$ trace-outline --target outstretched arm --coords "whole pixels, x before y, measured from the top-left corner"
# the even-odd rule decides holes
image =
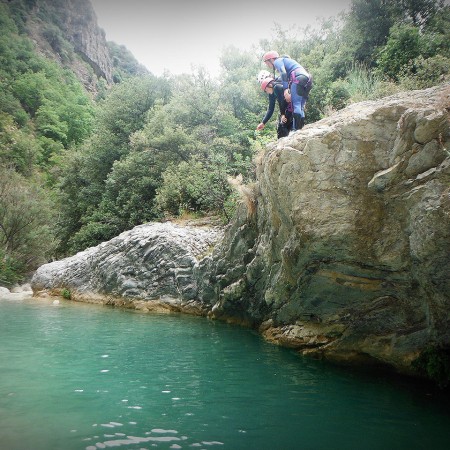
[[[269,121],[273,114],[275,106],[275,95],[270,93],[269,98],[269,105],[266,113],[262,121],[257,127],[256,129],[259,130],[263,129],[266,123]]]

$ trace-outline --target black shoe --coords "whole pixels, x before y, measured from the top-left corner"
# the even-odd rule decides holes
[[[294,114],[294,128],[295,130],[299,130],[303,128],[304,124],[304,118],[299,114]]]

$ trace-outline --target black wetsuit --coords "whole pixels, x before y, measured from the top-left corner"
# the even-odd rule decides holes
[[[289,103],[285,101],[284,94],[284,90],[282,82],[275,81],[273,84],[273,93],[269,95],[269,105],[266,113],[262,121],[265,125],[269,121],[273,114],[275,109],[275,105],[276,101],[278,102],[280,113],[277,124],[277,134],[278,138],[282,137],[287,136],[292,128],[292,112],[289,107]],[[281,115],[286,116],[287,120],[286,124],[281,122]]]

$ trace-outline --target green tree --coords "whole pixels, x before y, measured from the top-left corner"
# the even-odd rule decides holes
[[[12,88],[14,94],[19,100],[27,112],[33,117],[34,117],[39,108],[43,104],[45,97],[45,92],[53,89],[52,84],[43,71],[38,72],[27,72],[18,76],[15,80]]]
[[[351,6],[350,12],[347,18],[344,29],[345,41],[352,49],[356,61],[369,65],[373,65],[373,56],[375,52],[379,47],[384,46],[388,38],[390,29],[399,19],[401,15],[400,4],[395,0],[353,0]]]
[[[106,181],[101,201],[98,208],[92,214],[81,219],[83,225],[68,239],[71,252],[78,251],[106,240],[110,239],[120,233],[135,226],[157,218],[158,214],[154,206],[154,199],[159,180],[159,172],[154,173],[154,156],[151,151],[133,152],[123,159],[114,163],[113,168]]]
[[[19,128],[15,123],[12,116],[0,112],[0,166],[9,167],[13,168],[18,172],[27,176],[31,175],[35,163],[39,157],[41,149],[33,135]]]
[[[38,180],[26,179],[12,169],[0,167],[0,255],[3,259],[0,263],[0,268],[8,269],[18,279],[48,260],[55,247],[54,237],[50,226],[53,219],[53,208],[50,200]],[[13,277],[10,272],[9,278]]]
[[[61,120],[57,110],[55,110],[54,104],[51,102],[44,101],[37,111],[36,114],[36,128],[40,135],[61,143],[67,147],[68,142],[68,126],[67,122]]]
[[[104,200],[105,192],[112,188],[107,186],[107,180],[113,170],[115,162],[126,158],[137,144],[132,143],[138,139],[133,136],[143,128],[151,109],[160,98],[167,95],[168,82],[149,75],[148,77],[131,78],[113,87],[104,100],[100,102],[94,124],[95,132],[90,138],[85,140],[77,152],[69,156],[61,170],[61,176],[59,184],[59,195],[62,212],[57,231],[61,237],[60,253],[77,250],[85,243],[92,244],[108,239],[114,231],[123,231],[124,227],[122,219],[109,216],[103,220],[97,211],[109,211],[110,203]],[[99,207],[103,200],[107,205]],[[72,237],[79,232],[76,239]],[[141,206],[136,204],[136,210]]]
[[[130,135],[143,127],[146,121],[148,111],[155,103],[157,99],[167,96],[168,82],[150,75],[145,77],[137,77],[131,78],[118,85],[114,86],[105,101],[101,103],[98,114],[98,120],[97,129],[103,129],[117,136],[117,140],[124,146],[128,145]]]
[[[398,79],[398,75],[401,69],[420,54],[420,38],[419,29],[411,25],[402,24],[400,25],[394,25],[391,31],[390,36],[386,45],[381,51],[377,62],[379,71],[385,75],[393,79]]]

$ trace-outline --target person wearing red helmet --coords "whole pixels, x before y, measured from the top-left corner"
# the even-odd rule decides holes
[[[293,130],[299,130],[304,126],[305,118],[305,107],[309,92],[312,87],[312,76],[307,72],[305,68],[296,61],[287,56],[281,56],[275,51],[269,51],[264,54],[263,59],[264,63],[269,67],[276,70],[280,74],[285,94],[285,98],[289,101],[289,95],[292,103],[294,123]]]
[[[290,110],[290,106],[284,97],[284,90],[282,82],[279,80],[275,80],[267,71],[261,71],[258,76],[258,80],[260,83],[261,89],[269,95],[269,104],[265,115],[261,123],[257,126],[256,130],[260,130],[263,129],[272,116],[275,108],[276,101],[278,102],[280,113],[277,123],[277,135],[278,139],[287,136],[292,127],[292,113]]]

